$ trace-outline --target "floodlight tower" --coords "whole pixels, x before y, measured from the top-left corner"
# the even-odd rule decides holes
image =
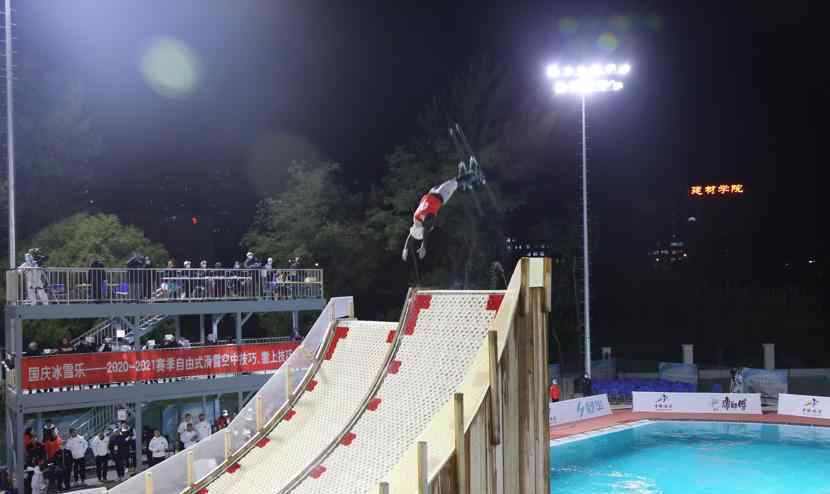
[[[615,92],[623,89],[623,83],[620,79],[628,75],[631,70],[631,65],[627,63],[620,64],[610,63],[604,64],[594,63],[590,65],[566,65],[562,66],[555,64],[549,65],[546,70],[547,77],[554,81],[553,89],[555,95],[578,95],[581,101],[581,123],[582,139],[581,143],[582,195],[583,258],[584,280],[584,341],[585,349],[584,360],[585,374],[591,378],[591,354],[590,293],[590,271],[588,237],[588,199],[587,174],[586,98],[592,93],[601,92]]]

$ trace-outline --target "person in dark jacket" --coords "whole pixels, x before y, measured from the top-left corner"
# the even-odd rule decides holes
[[[144,281],[143,278],[144,272],[140,270],[145,266],[145,257],[135,254],[127,261],[126,266],[128,269],[127,275],[128,287],[128,298],[131,300],[136,300],[140,299],[143,292]]]
[[[92,299],[99,304],[102,300],[103,285],[105,280],[103,268],[106,266],[98,259],[94,257],[89,266],[88,277],[91,290]]]
[[[57,452],[52,459],[57,466],[56,474],[59,480],[58,484],[62,486],[64,490],[69,490],[71,487],[71,479],[74,460],[73,462],[72,454],[66,446],[63,445]]]
[[[124,480],[125,470],[130,454],[130,447],[124,434],[120,430],[115,430],[110,438],[109,446],[112,457],[115,463],[115,467],[119,482]]]

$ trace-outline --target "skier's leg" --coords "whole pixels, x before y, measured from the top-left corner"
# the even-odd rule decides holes
[[[408,234],[402,251],[402,259],[405,263],[406,262],[408,257],[410,246],[410,241],[412,238],[411,234]]]
[[[458,186],[458,180],[454,179],[451,179],[431,189],[429,193],[441,195],[444,204],[446,204],[454,193]]]

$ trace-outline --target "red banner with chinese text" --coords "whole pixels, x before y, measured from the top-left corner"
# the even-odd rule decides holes
[[[299,344],[295,342],[272,343],[147,350],[132,352],[114,352],[79,354],[63,354],[35,357],[23,357],[22,362],[23,389],[42,389],[180,378],[277,370]]]

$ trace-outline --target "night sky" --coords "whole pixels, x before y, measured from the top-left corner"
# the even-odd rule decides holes
[[[692,213],[686,192],[692,183],[743,182],[748,190],[734,223],[721,222],[719,228],[733,228],[755,247],[757,261],[779,263],[822,256],[827,233],[818,233],[817,203],[820,124],[828,88],[824,68],[826,35],[805,2],[776,3],[774,7],[730,2],[468,1],[441,2],[203,1],[132,1],[54,0],[16,3],[16,63],[45,78],[54,67],[83,80],[87,107],[107,149],[96,165],[99,177],[94,192],[100,208],[144,227],[166,215],[211,212],[210,176],[222,176],[229,185],[221,208],[232,213],[222,221],[233,233],[245,231],[261,191],[256,186],[260,172],[251,162],[258,149],[275,141],[343,163],[357,194],[378,178],[386,152],[418,135],[417,117],[431,98],[474,58],[485,53],[508,68],[516,101],[557,113],[548,144],[529,165],[516,170],[526,185],[526,223],[557,213],[551,202],[551,191],[577,191],[579,107],[574,99],[554,98],[543,75],[547,62],[595,59],[630,61],[635,68],[624,92],[592,98],[589,104],[592,203],[606,261],[617,262],[640,255],[671,232],[673,224]],[[175,97],[161,96],[150,87],[138,68],[143,55],[159,36],[176,38],[198,59],[199,75],[194,89]],[[604,32],[614,33],[619,43],[614,51],[603,51],[596,38]],[[215,254],[229,259],[239,239],[232,239]],[[26,99],[17,101],[17,112],[25,112]]]

